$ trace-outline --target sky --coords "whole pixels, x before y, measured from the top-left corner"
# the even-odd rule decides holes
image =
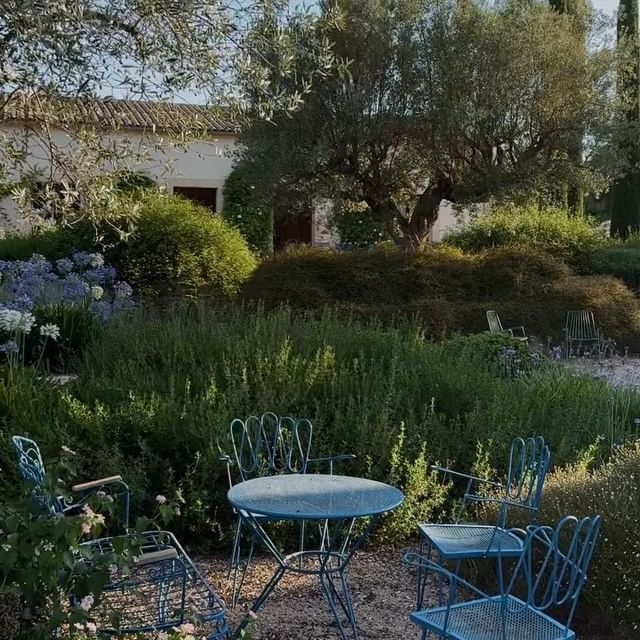
[[[619,0],[592,0],[593,5],[598,9],[608,14],[612,15],[617,8]],[[290,0],[292,6],[309,6],[313,4],[313,0]]]
[[[608,14],[613,14],[617,8],[618,4],[618,0],[592,0],[594,6],[598,9]]]

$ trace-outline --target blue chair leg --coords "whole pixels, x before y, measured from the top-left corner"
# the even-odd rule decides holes
[[[428,574],[427,570],[424,567],[420,566],[418,570],[417,581],[417,589],[416,610],[421,610],[423,605],[424,597],[426,589]],[[425,540],[424,536],[420,535],[420,546],[419,550],[420,554],[426,557],[430,557],[432,546],[430,540]]]
[[[255,539],[252,537],[247,556],[244,560],[241,554],[241,539],[238,538],[236,555],[235,558],[235,565],[233,569],[233,581],[231,601],[231,608],[235,608],[238,603],[248,568],[251,562],[255,546]]]

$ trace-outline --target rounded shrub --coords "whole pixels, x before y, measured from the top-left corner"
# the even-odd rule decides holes
[[[256,266],[256,260],[242,235],[219,216],[214,216],[205,208],[180,197],[148,192],[138,203],[139,210],[133,234],[107,251],[107,258],[117,269],[119,274],[136,288],[147,292],[164,293],[182,292],[191,293],[205,289],[211,294],[228,296],[236,293],[241,285],[249,276]]]
[[[344,200],[333,214],[333,223],[337,230],[342,243],[355,248],[365,248],[379,243],[389,239],[388,233],[386,233],[384,225],[374,217],[369,207],[363,202]]]
[[[571,269],[563,262],[545,251],[521,245],[509,245],[482,252],[475,275],[479,292],[479,297],[487,297],[493,298],[497,295],[513,295],[517,293],[525,294],[541,285],[565,280],[572,274]]]
[[[566,210],[557,208],[540,208],[534,205],[524,206],[507,205],[495,209],[488,214],[480,216],[467,226],[450,234],[445,238],[445,242],[471,252],[508,245],[520,245],[533,249],[542,250],[571,263],[579,263],[587,255],[605,243],[605,237],[590,218],[573,215]]]

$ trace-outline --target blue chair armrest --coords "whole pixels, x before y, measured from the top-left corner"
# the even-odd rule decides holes
[[[234,464],[234,460],[229,455],[225,454],[221,454],[219,457],[219,461],[226,465],[227,476],[230,489],[233,485],[231,474],[231,468]]]
[[[468,480],[468,481],[477,482],[489,485],[497,488],[504,489],[503,485],[499,483],[482,478],[474,476],[460,472],[447,468],[435,465],[431,466],[432,471],[433,470],[444,474],[449,475]]]
[[[497,497],[487,496],[481,496],[473,494],[466,494],[463,499],[478,502],[487,502],[499,504],[503,506],[519,508],[535,512],[538,508],[523,503]]]
[[[352,460],[356,458],[356,454],[339,454],[331,456],[309,459],[307,460],[308,464],[323,465],[328,465],[330,474],[333,474],[334,468],[334,463],[348,460]]]
[[[449,582],[450,596],[455,596],[459,584],[481,598],[488,598],[489,596],[474,585],[438,564],[430,560],[416,552],[408,552],[403,555],[402,562],[408,566],[413,566],[437,573]]]
[[[122,477],[118,475],[77,484],[72,486],[72,493],[81,494],[80,499],[74,504],[68,504],[65,511],[80,507],[91,495],[95,495],[107,488],[114,487],[119,487],[121,491],[119,493],[124,496],[124,526],[127,530],[129,526],[130,506],[131,491],[128,485],[123,481]]]

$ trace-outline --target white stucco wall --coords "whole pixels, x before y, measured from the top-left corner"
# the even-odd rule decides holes
[[[173,192],[174,187],[216,188],[216,211],[222,211],[224,199],[223,189],[225,181],[233,167],[236,138],[232,135],[221,134],[210,139],[192,142],[183,147],[166,143],[158,147],[153,135],[139,130],[122,130],[104,134],[104,144],[118,145],[125,139],[139,154],[144,153],[148,156],[141,162],[126,162],[129,169],[145,174],[159,184],[166,186],[169,193]],[[36,135],[19,126],[10,126],[3,129],[2,134],[24,138],[29,160],[21,168],[46,172],[50,170],[50,155],[44,142]],[[24,229],[26,223],[18,218],[15,205],[11,199],[6,198],[0,202],[4,219],[0,223],[13,229]],[[53,144],[58,150],[66,152],[72,148],[73,140],[67,133],[61,130],[53,130],[52,135]]]

